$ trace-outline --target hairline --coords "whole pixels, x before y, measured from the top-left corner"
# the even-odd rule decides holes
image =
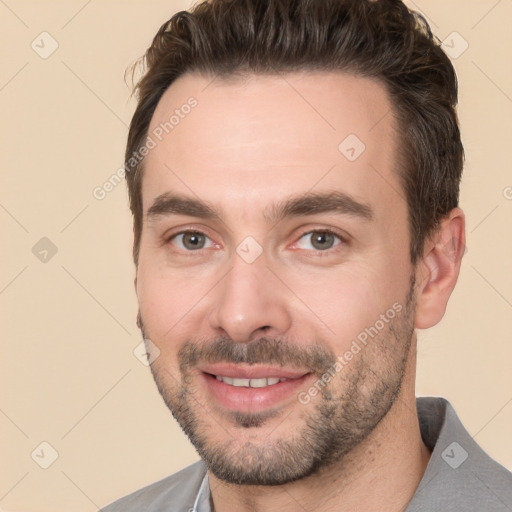
[[[397,175],[400,187],[400,196],[405,201],[407,208],[407,220],[409,228],[409,245],[411,261],[415,265],[413,257],[413,219],[406,181],[408,173],[412,173],[410,158],[411,148],[411,141],[408,140],[406,127],[407,121],[403,117],[389,85],[384,77],[369,74],[359,70],[350,65],[345,68],[339,68],[319,65],[310,65],[273,68],[273,71],[267,69],[262,70],[239,67],[228,71],[217,71],[213,69],[204,69],[199,66],[187,69],[175,77],[162,93],[156,102],[147,127],[141,138],[142,142],[147,139],[155,113],[164,96],[177,81],[186,77],[192,77],[213,78],[206,88],[218,81],[216,85],[246,83],[257,77],[273,77],[303,74],[343,74],[370,81],[381,86],[389,102],[391,119],[390,126],[393,132],[392,139],[394,143],[394,156],[396,160],[393,171]],[[138,184],[137,190],[140,195],[140,230],[138,242],[138,247],[133,247],[137,265],[144,220],[143,195],[143,180],[146,168],[146,156],[144,156],[135,169],[134,185]],[[433,232],[439,226],[440,221],[433,228]],[[423,246],[429,234],[422,241]]]

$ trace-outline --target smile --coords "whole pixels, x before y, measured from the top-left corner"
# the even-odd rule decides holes
[[[234,387],[262,388],[278,384],[279,382],[283,382],[290,379],[282,378],[254,378],[250,379],[246,378],[235,378],[224,376],[216,376],[217,380]]]
[[[298,401],[297,396],[301,389],[305,388],[310,380],[315,379],[315,375],[304,369],[285,368],[266,365],[253,365],[226,363],[201,365],[198,369],[198,377],[204,392],[211,404],[225,411],[235,411],[245,413],[255,413],[282,406],[290,405]]]

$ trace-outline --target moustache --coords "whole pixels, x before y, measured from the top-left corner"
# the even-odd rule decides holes
[[[220,337],[211,341],[201,342],[186,341],[178,353],[178,360],[182,373],[186,373],[188,369],[192,368],[200,363],[228,363],[254,365],[258,364],[273,365],[290,368],[307,369],[320,377],[329,368],[335,364],[336,358],[334,353],[318,345],[301,346],[286,340],[267,337],[262,337],[246,343],[236,342],[226,337]]]

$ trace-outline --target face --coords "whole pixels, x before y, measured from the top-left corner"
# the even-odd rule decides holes
[[[150,367],[161,395],[216,477],[238,484],[280,484],[299,479],[337,461],[365,440],[389,411],[400,392],[413,332],[414,305],[409,254],[408,213],[397,173],[399,136],[384,86],[371,80],[340,73],[301,73],[281,77],[259,76],[227,81],[191,74],[183,75],[166,91],[155,111],[148,134],[160,134],[146,158],[142,188],[144,213],[136,286],[144,337],[161,351]],[[162,129],[173,114],[180,114],[167,135]],[[192,96],[195,107],[183,108]]]

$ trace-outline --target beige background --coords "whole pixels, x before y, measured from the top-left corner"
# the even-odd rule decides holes
[[[176,11],[190,6],[189,1],[0,1],[0,6],[1,65],[0,70],[0,102],[2,125],[0,216],[3,232],[0,301],[2,316],[2,339],[0,417],[0,508],[5,511],[90,512],[118,497],[173,472],[198,458],[156,393],[149,370],[132,354],[140,339],[135,323],[136,309],[131,258],[131,225],[124,184],[118,186],[100,202],[91,193],[121,167],[127,128],[133,108],[123,76],[125,67],[145,51],[158,27]],[[467,157],[461,202],[468,220],[468,251],[463,263],[462,274],[445,319],[438,327],[420,334],[418,395],[444,395],[451,400],[470,433],[497,460],[512,470],[512,236],[512,178],[509,155],[512,139],[511,0],[449,1],[418,0],[409,4],[425,13],[438,37],[453,43],[454,51],[463,49],[464,40],[450,34],[456,30],[470,46],[454,61],[461,85],[460,115]],[[59,251],[42,263],[31,250],[42,237],[48,237]],[[41,44],[42,31],[48,31],[60,46],[45,60],[30,47],[33,40],[40,52],[50,49],[50,39]],[[37,464],[50,461],[51,449],[39,446],[45,440],[60,454],[47,470]]]

